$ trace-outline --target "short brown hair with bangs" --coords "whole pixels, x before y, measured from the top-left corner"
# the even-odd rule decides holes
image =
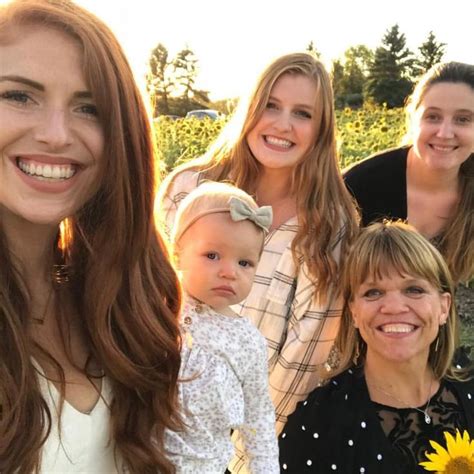
[[[438,333],[439,341],[438,351],[434,350],[434,343],[430,346],[429,362],[436,377],[441,378],[445,376],[457,378],[458,371],[451,365],[458,340],[458,319],[454,302],[454,285],[447,265],[438,250],[413,227],[405,223],[386,221],[382,223],[375,223],[363,229],[351,248],[347,257],[342,283],[344,300],[344,307],[340,330],[336,342],[341,357],[339,367],[331,375],[342,372],[352,365],[359,345],[360,354],[357,363],[363,363],[366,352],[366,346],[353,324],[353,320],[349,305],[359,287],[367,280],[376,280],[394,270],[401,275],[410,275],[426,280],[441,293],[450,293],[451,303],[446,324],[441,326]]]

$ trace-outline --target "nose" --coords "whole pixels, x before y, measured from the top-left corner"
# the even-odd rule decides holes
[[[405,297],[399,292],[387,292],[381,300],[381,307],[380,309],[382,313],[387,314],[399,314],[405,312],[409,309],[406,303]]]
[[[73,137],[69,122],[69,119],[65,110],[57,108],[55,109],[49,109],[43,114],[35,132],[35,139],[40,142],[46,145],[53,150],[58,150],[68,146],[72,143]]]
[[[287,132],[291,130],[292,126],[292,121],[290,112],[282,111],[278,114],[274,124],[276,130],[280,132]]]
[[[454,136],[454,132],[453,127],[451,122],[452,121],[447,118],[442,120],[437,131],[437,137],[444,138],[451,138]]]
[[[222,278],[230,279],[232,280],[236,278],[236,270],[235,265],[229,262],[222,262],[220,266],[218,275]]]

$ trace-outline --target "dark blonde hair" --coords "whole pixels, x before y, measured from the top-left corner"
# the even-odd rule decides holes
[[[455,212],[448,222],[438,247],[445,258],[456,282],[470,280],[474,275],[474,152],[461,165],[459,175],[459,192],[460,200]],[[474,65],[456,62],[449,62],[436,65],[424,74],[416,85],[413,93],[408,100],[406,109],[407,129],[411,129],[416,111],[432,86],[443,83],[466,84],[474,93]],[[405,141],[409,142],[411,138],[409,133]]]
[[[91,355],[100,365],[113,386],[113,399],[110,407],[112,438],[121,457],[132,473],[174,472],[174,468],[165,456],[163,442],[165,428],[180,428],[177,412],[177,379],[180,362],[179,332],[177,322],[180,303],[179,285],[161,238],[154,227],[153,210],[155,183],[154,149],[148,116],[124,53],[110,30],[93,15],[68,0],[17,0],[0,8],[0,43],[12,41],[33,25],[61,32],[75,40],[82,50],[84,75],[97,107],[106,145],[100,164],[100,183],[98,192],[74,215],[65,221],[64,256],[50,263],[65,263],[70,269],[70,281],[65,290],[56,289],[58,304],[57,319],[67,348],[68,329],[58,313],[69,305],[75,309]],[[36,350],[47,352],[47,348],[38,348],[28,335],[31,314],[30,301],[18,263],[14,261],[2,232],[0,223],[0,404],[0,472],[30,472],[39,470],[40,453],[50,429],[51,415],[41,394],[37,374],[30,359]],[[60,370],[61,377],[64,396],[64,372]]]
[[[457,371],[452,365],[453,356],[458,342],[458,321],[454,299],[454,285],[448,268],[442,256],[435,247],[412,227],[401,222],[392,222],[386,221],[382,223],[375,223],[363,229],[351,248],[346,261],[346,267],[342,278],[344,305],[342,320],[336,343],[341,355],[340,365],[335,373],[340,373],[352,365],[360,350],[358,364],[363,363],[366,352],[366,345],[353,324],[353,319],[349,307],[359,287],[367,280],[375,281],[394,271],[402,275],[409,275],[426,280],[441,293],[451,294],[451,303],[446,324],[440,326],[438,334],[438,350],[435,350],[435,343],[430,344],[429,363],[436,377],[441,379],[445,375],[456,378]]]
[[[291,192],[296,196],[299,228],[292,245],[294,259],[299,265],[302,260],[307,266],[317,290],[324,293],[338,280],[337,275],[339,266],[333,254],[334,247],[340,242],[342,256],[357,230],[357,217],[351,198],[343,183],[339,168],[336,146],[333,96],[330,78],[321,63],[308,53],[295,53],[280,57],[270,64],[259,77],[253,91],[247,100],[241,101],[235,115],[210,149],[204,156],[178,167],[168,178],[168,187],[175,176],[186,169],[202,171],[202,178],[218,181],[230,180],[251,195],[255,194],[261,165],[252,154],[247,142],[247,136],[260,119],[267,105],[273,85],[284,74],[307,76],[316,86],[316,97],[314,107],[314,114],[316,125],[316,138],[307,154],[294,168]]]

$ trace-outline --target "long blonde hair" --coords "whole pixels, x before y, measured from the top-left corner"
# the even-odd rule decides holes
[[[456,282],[470,280],[474,275],[474,153],[472,153],[460,167],[459,176],[459,192],[460,200],[454,213],[447,223],[446,228],[439,243],[438,247],[446,260]],[[432,86],[443,83],[466,84],[474,93],[474,65],[456,62],[449,62],[436,65],[422,76],[408,100],[406,110],[407,130],[411,130],[415,114],[423,99]],[[411,135],[409,131],[405,139],[405,143],[411,143]]]
[[[435,349],[436,342],[431,343],[428,361],[436,377],[441,378],[445,376],[457,379],[459,371],[452,366],[454,352],[458,343],[458,319],[454,302],[454,285],[447,264],[437,249],[411,226],[400,222],[374,223],[363,229],[351,248],[347,258],[342,280],[344,306],[340,329],[335,343],[340,353],[340,366],[330,375],[335,375],[351,367],[356,359],[359,365],[364,363],[367,347],[354,325],[349,305],[361,284],[368,279],[374,281],[393,271],[403,275],[411,275],[424,279],[434,286],[441,293],[449,293],[451,297],[451,304],[446,324],[440,326],[438,334],[438,350]]]
[[[247,142],[247,136],[260,119],[267,105],[271,91],[277,80],[284,74],[302,75],[311,79],[317,88],[314,110],[316,125],[316,138],[309,152],[293,169],[291,192],[296,196],[299,227],[292,244],[293,258],[298,265],[303,261],[307,266],[317,291],[325,293],[337,281],[338,263],[333,253],[334,247],[340,242],[342,256],[357,231],[357,215],[351,199],[342,181],[338,163],[335,133],[336,126],[331,81],[321,62],[307,53],[293,53],[278,58],[265,69],[258,79],[255,87],[248,99],[241,102],[234,116],[213,145],[204,156],[178,167],[167,181],[171,184],[174,176],[187,169],[200,171],[203,178],[217,181],[230,180],[237,186],[251,195],[255,193],[261,166],[252,154]]]

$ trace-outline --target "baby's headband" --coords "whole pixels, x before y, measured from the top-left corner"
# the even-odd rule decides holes
[[[175,235],[174,241],[177,242],[191,225],[204,216],[216,213],[230,213],[231,219],[235,222],[246,220],[249,220],[262,229],[266,233],[269,231],[273,216],[272,210],[272,206],[263,206],[256,209],[251,208],[246,202],[236,197],[231,197],[229,201],[229,207],[216,208],[203,211],[194,216],[190,221],[179,233]]]

